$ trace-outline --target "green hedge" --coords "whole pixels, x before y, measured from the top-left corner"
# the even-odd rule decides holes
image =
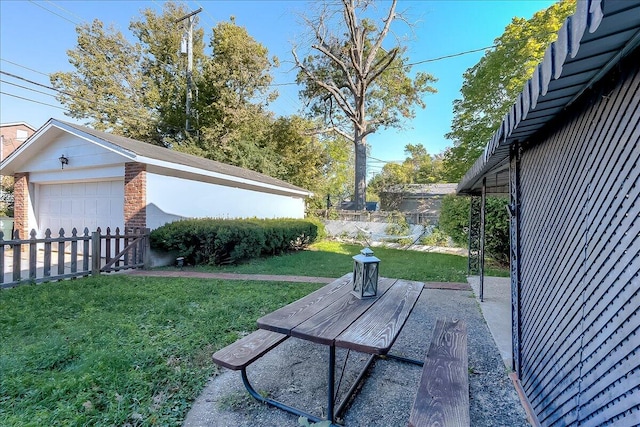
[[[486,202],[485,229],[485,253],[500,263],[506,265],[509,261],[509,217],[507,209],[508,199],[497,197],[487,197]],[[439,222],[439,227],[452,238],[455,243],[462,247],[468,247],[468,232],[469,220],[470,198],[450,195],[443,198]]]
[[[185,257],[185,263],[193,265],[202,264],[217,265],[233,263],[266,255],[277,255],[287,251],[299,249],[315,241],[320,231],[318,222],[309,220],[277,219],[250,219],[236,220],[208,219],[183,220],[170,223],[152,231],[150,238],[152,248],[164,251],[176,251],[178,256]]]

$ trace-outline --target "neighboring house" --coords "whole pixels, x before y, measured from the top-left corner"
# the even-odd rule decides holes
[[[28,230],[36,229],[41,236],[48,227],[55,233],[62,227],[69,236],[72,226],[81,231],[86,227],[92,232],[98,227],[146,227],[154,229],[168,222],[183,218],[202,217],[235,218],[253,217],[262,218],[304,218],[305,198],[311,195],[309,191],[260,173],[103,132],[50,118],[32,137],[1,164],[3,174],[13,174],[15,179],[15,228],[25,237]]]
[[[0,162],[10,155],[13,151],[30,137],[37,130],[25,122],[15,122],[11,123],[0,124]],[[4,178],[6,175],[2,169],[0,169],[0,210],[3,212],[8,205],[9,211],[14,201],[12,192],[7,190],[6,186],[11,186],[10,179],[8,183]],[[2,226],[2,232],[11,231],[11,227],[7,226]]]
[[[476,197],[491,192],[506,192],[510,195],[511,233],[511,266],[514,366],[522,388],[538,421],[543,425],[618,426],[640,426],[640,0],[598,1],[579,1],[577,13],[569,18],[497,132],[488,144],[483,154],[460,182],[458,192]]]
[[[16,122],[14,123],[10,123],[0,124],[0,161],[4,160],[7,157],[14,151],[32,135],[36,132],[36,129],[24,122]]]
[[[456,184],[445,184],[437,183],[435,184],[415,184],[395,185],[385,189],[380,193],[381,209],[387,211],[415,212],[428,213],[434,215],[437,219],[443,197],[449,194],[455,194],[456,190]]]

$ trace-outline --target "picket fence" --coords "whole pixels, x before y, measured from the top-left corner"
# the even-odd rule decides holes
[[[109,227],[104,234],[99,227],[94,233],[85,228],[80,236],[74,227],[70,236],[65,236],[65,231],[60,228],[58,237],[52,237],[49,229],[45,230],[45,238],[38,238],[36,230],[32,230],[28,239],[21,239],[17,230],[10,240],[4,240],[4,234],[0,231],[0,289],[8,288],[27,283],[39,283],[137,268],[144,268],[149,265],[149,229],[143,228],[126,229],[123,233],[117,227],[113,233]]]

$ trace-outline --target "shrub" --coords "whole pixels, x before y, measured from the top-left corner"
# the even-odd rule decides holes
[[[420,245],[439,246],[449,246],[449,236],[438,227],[434,227],[430,232],[420,239]]]
[[[500,263],[507,264],[509,260],[509,217],[506,207],[509,199],[496,197],[487,197],[486,202],[485,227],[485,253]],[[470,198],[448,195],[443,199],[439,221],[440,228],[451,237],[458,246],[468,247],[468,232],[469,220]]]
[[[274,219],[262,220],[258,219],[236,220],[206,219],[190,219],[170,223],[152,231],[150,238],[151,246],[155,249],[167,251],[176,251],[178,255],[185,258],[185,263],[194,265],[201,264],[218,265],[232,263],[265,255],[276,255],[288,251],[302,248],[316,240],[319,226],[313,221],[306,220]]]
[[[439,225],[440,229],[450,236],[456,245],[463,247],[468,246],[468,231],[469,219],[470,199],[467,197],[460,197],[452,195],[448,195],[443,198],[441,208],[439,219]]]

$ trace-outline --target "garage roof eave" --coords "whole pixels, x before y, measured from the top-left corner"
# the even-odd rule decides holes
[[[55,138],[58,132],[65,132],[92,143],[121,156],[124,162],[138,162],[156,166],[166,171],[172,171],[195,177],[208,177],[231,186],[288,195],[294,197],[311,197],[313,193],[305,189],[275,178],[250,170],[179,152],[166,148],[97,130],[52,118],[24,143],[1,163],[3,175],[12,175],[17,172],[29,156],[30,151],[38,150],[36,141],[41,140],[46,135],[50,135]]]
[[[195,167],[160,160],[142,156],[136,156],[134,160],[137,162],[158,167],[160,169],[181,172],[190,175],[199,176],[203,176],[237,185],[243,188],[251,188],[275,191],[279,193],[289,194],[295,196],[311,197],[314,193],[300,188],[291,188],[257,181],[215,172]]]

